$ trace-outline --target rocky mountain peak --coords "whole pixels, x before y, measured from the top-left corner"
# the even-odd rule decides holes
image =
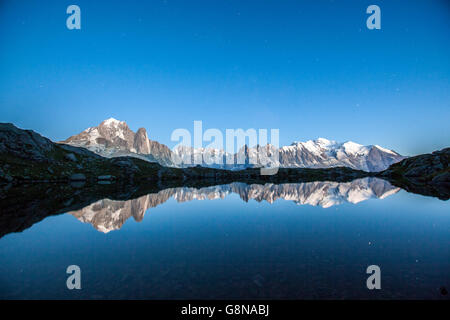
[[[137,153],[146,154],[150,154],[150,142],[145,128],[139,128],[134,137],[134,142],[133,146]]]
[[[139,128],[136,133],[130,129],[126,122],[118,120],[113,118],[109,118],[101,122],[98,126],[89,128],[78,134],[73,136],[62,142],[63,143],[79,147],[83,147],[100,155],[106,157],[131,156],[141,158],[153,162],[157,162],[168,167],[172,164],[171,159],[171,152],[168,147],[155,141],[149,140],[146,128]]]

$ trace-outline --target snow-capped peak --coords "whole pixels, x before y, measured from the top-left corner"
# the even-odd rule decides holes
[[[107,119],[102,122],[103,124],[108,126],[113,125],[113,126],[123,123],[123,122],[111,117],[112,118]]]
[[[314,140],[309,140],[305,142],[299,141],[294,141],[291,145],[291,146],[306,145],[304,144],[315,145],[319,145],[322,147],[326,147],[334,145],[338,144],[337,143],[337,142],[333,140],[329,140],[325,138],[321,138],[321,137]]]
[[[397,153],[393,151],[382,147],[378,145],[375,145],[375,147],[386,153],[391,153],[389,154],[397,155]]]
[[[323,168],[339,166],[344,166],[360,170],[371,171],[380,171],[385,170],[388,166],[405,158],[394,151],[371,145],[366,146],[350,141],[342,143],[322,138],[317,138],[319,139],[302,142],[297,141],[288,146],[280,148],[280,167]],[[381,154],[374,155],[372,152],[373,148],[379,150]]]
[[[332,141],[325,138],[319,137],[321,138],[316,139],[315,142],[321,145],[327,145],[325,146],[331,145],[337,143],[334,141]]]
[[[351,141],[346,141],[342,146],[347,154],[357,154],[366,153],[368,150],[368,148],[362,145]]]

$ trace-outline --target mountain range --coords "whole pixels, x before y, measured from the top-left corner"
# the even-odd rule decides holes
[[[273,154],[277,149],[271,145],[250,147],[246,145],[242,147],[234,154],[229,154],[223,150],[200,148],[195,149],[187,146],[180,146],[173,151],[165,145],[149,139],[145,128],[139,128],[136,133],[131,130],[126,122],[111,118],[104,121],[95,127],[91,127],[76,135],[70,137],[60,143],[85,148],[104,157],[132,156],[152,162],[157,162],[163,166],[178,167],[194,166],[194,164],[185,164],[177,165],[183,159],[189,158],[191,163],[198,154],[203,159],[212,155],[222,161],[213,164],[202,161],[200,166],[223,169],[243,169],[256,166],[251,164],[250,158],[256,159],[259,151],[264,148]],[[295,142],[288,146],[279,147],[279,160],[276,164],[282,168],[325,168],[342,166],[369,172],[375,172],[387,169],[390,165],[407,158],[394,151],[375,145],[364,146],[351,141],[341,143],[323,138],[301,142]],[[234,164],[230,165],[226,164],[226,157],[232,157]],[[237,158],[244,159],[243,164],[237,164]]]

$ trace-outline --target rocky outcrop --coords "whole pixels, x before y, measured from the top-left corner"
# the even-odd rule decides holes
[[[381,177],[387,178],[395,184],[409,191],[426,195],[435,196],[445,200],[450,198],[450,171],[449,167],[450,159],[450,147],[445,149],[431,153],[408,158],[391,166],[380,174]]]
[[[49,153],[55,150],[54,145],[51,141],[43,137],[37,133],[31,130],[23,130],[16,127],[10,123],[0,123],[0,154],[8,155],[12,157],[37,161],[46,161]]]
[[[139,128],[134,137],[134,139],[133,146],[136,151],[136,153],[146,154],[150,154],[151,153],[150,144],[147,133],[145,128]]]

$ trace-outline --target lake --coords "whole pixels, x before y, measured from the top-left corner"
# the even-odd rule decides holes
[[[85,204],[77,209],[36,219],[37,207],[29,197],[25,200],[28,212],[22,220],[3,219],[2,225],[15,230],[19,224],[25,225],[21,232],[6,231],[0,239],[0,299],[445,299],[439,288],[450,288],[450,202],[406,192],[381,179],[367,178],[345,183],[321,182],[258,185],[241,183],[201,187],[183,187],[167,188],[127,200],[111,200],[106,197]],[[69,290],[66,286],[68,265],[78,265],[81,270],[81,290]],[[368,290],[366,268],[375,264],[381,269],[381,290]]]

